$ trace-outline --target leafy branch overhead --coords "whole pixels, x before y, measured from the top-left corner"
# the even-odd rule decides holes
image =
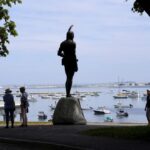
[[[8,7],[12,7],[13,4],[21,3],[23,1],[21,0],[0,0],[0,56],[7,56],[7,55],[9,52],[8,48],[7,50],[7,45],[9,42],[9,35],[13,36],[17,36],[16,26],[15,22],[11,20],[9,14]]]
[[[137,12],[141,14],[145,11],[150,17],[150,0],[135,0],[134,4],[133,5],[132,11],[135,12]],[[127,1],[129,0],[125,0]]]

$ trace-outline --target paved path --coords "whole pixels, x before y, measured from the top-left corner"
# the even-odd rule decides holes
[[[96,128],[101,126],[114,125],[119,125],[117,124],[109,124],[105,123],[107,124],[81,125],[64,125],[66,126],[59,125],[55,126],[51,125],[39,126],[41,125],[34,126],[30,126],[26,128],[17,127],[13,128],[5,129],[4,127],[0,127],[0,150],[14,150],[12,149],[16,150],[23,149],[21,150],[33,149],[31,150],[37,149],[35,150],[42,149],[50,149],[48,150],[55,149],[64,149],[68,150],[73,149],[86,150],[84,149],[95,150],[128,150],[126,149],[133,150],[149,150],[150,148],[150,143],[145,141],[131,140],[116,139],[103,137],[92,137],[79,134],[82,131],[89,129]],[[130,125],[138,125],[136,124],[118,124],[123,126]],[[144,125],[142,124],[137,124],[140,125]]]

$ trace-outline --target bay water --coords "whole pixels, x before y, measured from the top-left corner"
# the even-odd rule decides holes
[[[102,87],[88,87],[84,86],[86,87],[77,87],[72,88],[72,93],[82,92],[87,93],[95,93],[95,92],[99,94],[99,96],[97,95],[88,94],[80,100],[81,106],[83,108],[94,108],[92,109],[83,110],[85,117],[88,122],[104,122],[105,118],[108,116],[112,118],[114,122],[119,123],[147,123],[146,115],[145,114],[145,109],[144,111],[146,101],[142,99],[143,94],[146,93],[147,88],[145,87],[140,88],[138,87],[126,87],[125,90],[138,92],[139,95],[138,98],[114,99],[114,97],[112,97],[118,93],[118,88]],[[54,110],[50,108],[52,106],[56,107],[55,106],[59,100],[59,98],[51,98],[53,97],[43,99],[41,96],[41,93],[53,94],[56,93],[61,93],[65,95],[65,88],[60,88],[54,87],[56,88],[27,88],[26,90],[29,94],[34,93],[32,94],[36,100],[35,102],[29,102],[30,106],[29,107],[28,120],[31,121],[40,121],[38,118],[38,113],[42,111],[48,116],[47,119],[43,120],[42,121],[45,121],[51,120],[53,115]],[[120,102],[124,105],[127,105],[132,104],[134,108],[128,108],[124,109],[129,113],[128,117],[124,117],[118,118],[116,114],[117,110],[114,106],[116,103]],[[109,114],[99,115],[95,115],[93,109],[98,109],[96,108],[104,106],[112,112]],[[15,119],[17,121],[21,118],[17,115]],[[4,89],[1,89],[0,92],[4,94]],[[2,121],[4,117],[0,116],[0,120]],[[19,101],[19,97],[14,96],[16,100],[18,99]],[[17,91],[17,89],[13,89],[13,93]]]

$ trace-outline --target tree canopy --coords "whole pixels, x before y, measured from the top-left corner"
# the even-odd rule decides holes
[[[0,0],[0,56],[7,56],[9,54],[9,50],[7,48],[7,44],[9,44],[9,35],[13,36],[17,36],[16,26],[15,22],[11,20],[9,15],[9,11],[8,10],[10,6],[11,8],[13,4],[21,3],[23,1],[21,0]]]
[[[134,4],[133,5],[133,9],[132,7],[133,12],[137,12],[141,14],[145,11],[150,17],[150,0],[135,0]]]

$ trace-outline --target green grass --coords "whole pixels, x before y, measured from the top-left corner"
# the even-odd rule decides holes
[[[48,122],[28,122],[28,125],[52,125],[52,122],[50,121],[46,121]],[[0,126],[5,126],[6,125],[4,121],[0,121]],[[21,122],[15,122],[14,125],[17,126],[21,125]],[[11,122],[10,123],[11,125]]]
[[[116,138],[129,139],[135,139],[146,140],[150,140],[150,126],[133,126],[135,127],[131,126],[133,127],[102,127],[94,129],[92,129],[82,132],[82,134],[91,136],[108,137]]]

